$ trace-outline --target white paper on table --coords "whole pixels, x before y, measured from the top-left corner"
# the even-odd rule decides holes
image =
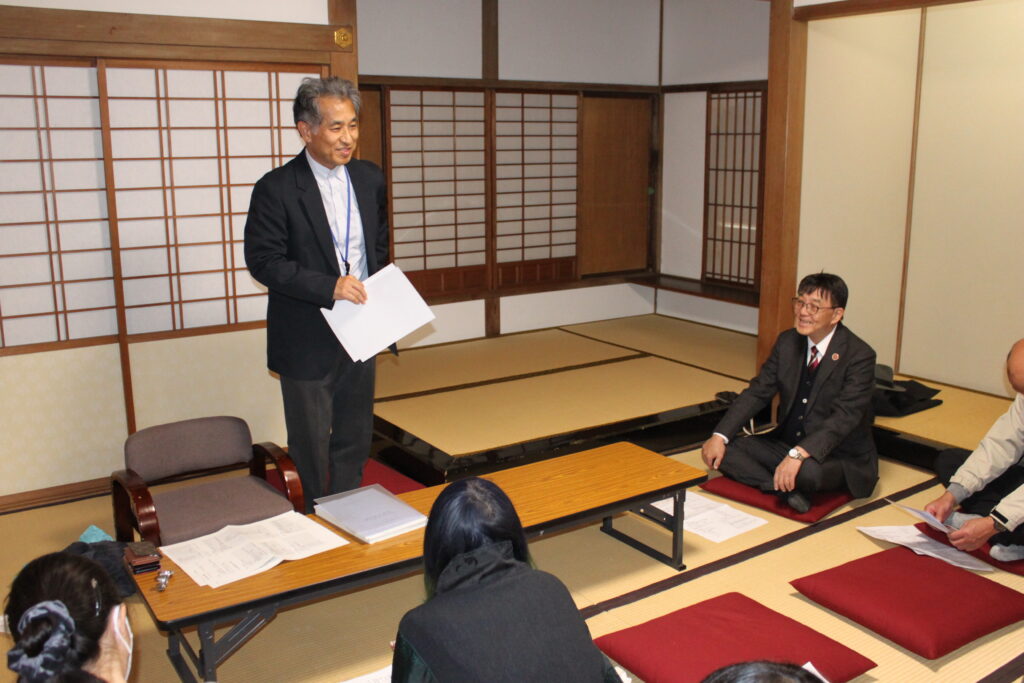
[[[172,545],[161,546],[161,551],[170,558],[198,584],[216,588],[270,569],[283,561],[300,559],[344,545],[349,542],[322,525],[294,511],[289,511],[274,517],[244,525],[229,525],[214,533]]]
[[[718,502],[694,493],[687,493],[684,504],[684,530],[698,535],[708,540],[718,543],[767,523],[765,519],[746,513],[727,504]],[[668,498],[653,503],[653,506],[669,515],[673,514],[673,500]]]
[[[902,526],[856,527],[859,531],[873,538],[905,546],[917,554],[930,556],[944,561],[955,566],[974,571],[993,571],[993,567],[964,552],[929,537],[914,526]]]
[[[321,308],[322,313],[335,335],[353,360],[366,361],[436,317],[402,271],[392,263],[363,281],[367,296],[366,303],[358,304],[343,300],[336,300],[332,309]]]
[[[886,501],[907,513],[927,523],[931,528],[944,533],[948,533],[956,529],[943,523],[927,511],[913,508],[885,499]]]

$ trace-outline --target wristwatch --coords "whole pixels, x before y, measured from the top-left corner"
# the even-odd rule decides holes
[[[1008,529],[1005,523],[1008,520],[1001,514],[994,510],[989,515],[993,521],[994,527],[997,533],[1007,532]]]
[[[807,458],[795,447],[789,450],[787,454],[788,457],[802,462]]]

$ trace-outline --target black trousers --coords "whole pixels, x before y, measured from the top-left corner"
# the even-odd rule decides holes
[[[769,434],[741,437],[733,440],[726,446],[726,454],[719,466],[719,471],[730,478],[769,493],[775,493],[774,472],[779,463],[786,457],[791,446]],[[809,457],[802,464],[796,478],[796,489],[803,493],[841,490],[846,488],[841,463],[829,460],[822,463]]]
[[[1024,467],[1017,463],[977,492],[962,501],[961,510],[967,513],[988,516],[1002,499],[1024,484]],[[942,451],[936,456],[934,468],[942,484],[948,487],[951,479],[972,453],[962,448],[953,448]],[[990,539],[991,544],[1016,545],[1024,545],[1024,524],[1020,524],[1014,531],[997,534]]]
[[[324,378],[317,380],[297,380],[280,376],[290,457],[295,463],[303,488],[307,513],[312,512],[315,498],[356,488],[360,485],[365,463],[369,456],[372,437],[375,361],[353,362],[343,352],[338,363]]]

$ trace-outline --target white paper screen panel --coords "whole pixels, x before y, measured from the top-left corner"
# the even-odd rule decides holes
[[[310,74],[264,70],[118,68],[106,69],[113,169],[125,297],[127,334],[136,334],[260,320],[265,312],[265,293],[248,276],[242,256],[243,231],[252,185],[267,171],[282,164],[303,148],[294,130],[291,103],[300,80]]]
[[[567,94],[499,92],[495,97],[496,260],[501,263],[575,256],[578,96]]]
[[[95,68],[87,66],[59,66],[0,64],[0,347],[64,341],[116,334],[116,317],[106,205],[100,116]]]
[[[392,89],[389,100],[389,127],[395,264],[407,271],[413,271],[481,265],[486,261],[485,94],[481,91],[409,90]]]

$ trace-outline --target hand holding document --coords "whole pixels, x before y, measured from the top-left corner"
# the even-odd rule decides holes
[[[363,281],[367,297],[366,303],[357,304],[344,300],[336,300],[332,309],[321,308],[321,311],[335,335],[353,360],[367,361],[392,344],[434,319],[433,313],[402,271],[392,263]]]
[[[927,536],[914,526],[881,526],[879,527],[857,527],[859,531],[871,537],[907,547],[917,554],[931,556],[944,561],[955,566],[974,571],[993,571],[992,567],[966,553]]]
[[[913,508],[896,503],[890,500],[886,499],[886,501],[907,513],[926,523],[932,528],[946,534],[956,530],[952,527],[948,526],[926,511]]]

